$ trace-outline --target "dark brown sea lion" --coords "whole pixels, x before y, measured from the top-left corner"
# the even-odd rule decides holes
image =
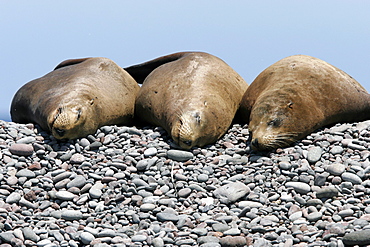
[[[42,77],[29,82],[20,88],[14,96],[11,106],[11,113],[12,121],[20,123],[26,123],[33,122],[39,124],[42,128],[51,132],[56,139],[73,139],[86,136],[95,133],[98,128],[104,125],[121,124],[130,124],[134,115],[134,104],[136,96],[140,88],[134,79],[125,71],[110,59],[97,57],[98,58],[69,59],[61,63],[51,72]]]
[[[181,52],[158,58],[142,64],[132,66],[124,69],[135,78],[138,83],[143,83],[136,100],[135,112],[139,118],[151,124],[162,127],[170,134],[172,138],[181,148],[189,149],[195,146],[201,147],[216,141],[226,132],[232,122],[243,95],[248,86],[246,82],[233,69],[220,59],[212,55],[201,52]]]
[[[251,141],[252,148],[256,150],[270,150],[280,147],[285,147],[302,138],[321,127],[335,123],[359,121],[370,119],[370,96],[364,88],[348,74],[324,61],[313,57],[302,55],[295,55],[280,60],[263,71],[251,84],[243,97],[240,110],[245,122],[249,123],[249,130],[252,136]]]

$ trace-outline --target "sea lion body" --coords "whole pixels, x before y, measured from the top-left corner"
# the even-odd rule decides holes
[[[252,136],[251,141],[252,148],[256,150],[269,150],[281,147],[285,147],[309,134],[318,128],[335,123],[359,121],[370,119],[370,96],[364,88],[350,76],[341,70],[317,58],[303,55],[295,55],[283,59],[270,66],[257,76],[246,91],[241,104],[240,111],[245,122],[249,123],[249,130]]]
[[[214,142],[222,136],[228,129],[240,104],[243,95],[248,85],[233,69],[220,59],[210,54],[199,52],[181,52],[158,58],[142,64],[129,67],[124,69],[129,73],[139,82],[144,82],[136,99],[135,112],[139,118],[151,124],[163,127],[171,136],[174,141],[183,149],[189,149],[195,146],[201,147]]]
[[[12,101],[11,108],[11,113],[12,121],[20,123],[26,123],[33,122],[39,124],[44,130],[48,130],[58,139],[73,139],[86,136],[95,133],[98,128],[104,125],[121,124],[130,124],[134,115],[134,104],[136,96],[140,88],[134,79],[125,71],[111,60],[106,58],[98,57],[94,58],[72,59],[62,62],[51,72],[42,77],[29,82],[20,88],[15,95]]]

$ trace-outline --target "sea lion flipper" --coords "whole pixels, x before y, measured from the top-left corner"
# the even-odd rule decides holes
[[[124,70],[128,72],[136,81],[137,83],[142,84],[147,76],[155,69],[164,64],[175,61],[193,52],[179,52],[177,53],[176,53],[160,57],[140,64],[134,65],[124,68]]]
[[[80,58],[78,59],[69,59],[62,62],[57,65],[54,69],[55,70],[59,69],[60,68],[81,63],[91,58]]]

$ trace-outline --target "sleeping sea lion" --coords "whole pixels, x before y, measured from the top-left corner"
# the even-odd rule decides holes
[[[135,113],[141,119],[151,124],[163,127],[171,136],[175,143],[184,149],[189,149],[195,146],[201,147],[215,142],[227,131],[232,122],[243,95],[248,86],[241,76],[223,61],[215,56],[201,52],[181,52],[158,58],[142,64],[132,66],[124,69],[139,83],[143,83],[136,100]]]
[[[303,55],[296,55],[282,59],[261,72],[251,84],[243,96],[240,110],[243,120],[249,124],[248,128],[252,136],[251,141],[252,148],[256,150],[271,150],[280,147],[285,147],[304,137],[320,127],[341,122],[363,121],[370,118],[370,96],[360,84],[350,76],[341,70],[317,58]]]
[[[49,130],[56,139],[73,139],[86,136],[95,133],[98,128],[104,125],[121,124],[131,124],[134,114],[134,105],[136,96],[140,88],[134,79],[125,71],[111,60],[106,58],[97,57],[96,58],[69,59],[61,63],[51,72],[42,77],[29,82],[20,88],[15,95],[12,101],[11,108],[11,113],[12,121],[20,123],[26,123],[33,122],[38,124],[45,130]]]

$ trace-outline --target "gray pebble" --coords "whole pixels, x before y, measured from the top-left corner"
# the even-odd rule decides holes
[[[250,192],[250,188],[243,183],[239,182],[232,182],[218,188],[213,192],[214,195],[222,201],[220,202],[226,203],[226,204],[234,202],[238,200]]]
[[[314,147],[310,149],[307,154],[307,160],[311,163],[315,163],[321,159],[322,152],[323,152],[321,148],[319,147]]]
[[[155,156],[157,153],[157,149],[153,147],[149,148],[144,151],[144,156],[146,157]]]
[[[22,227],[22,231],[24,238],[32,241],[35,242],[39,241],[40,237],[34,232],[32,228],[28,227],[24,227],[23,229]]]
[[[342,177],[343,181],[347,181],[352,183],[353,184],[360,184],[362,183],[362,179],[358,176],[355,174],[347,172],[344,172],[341,176],[341,179]]]
[[[334,163],[330,165],[326,168],[327,172],[328,172],[333,175],[341,175],[345,170],[345,166],[342,164],[338,163]]]
[[[169,221],[176,222],[180,219],[179,218],[177,215],[168,213],[157,213],[157,215],[156,215],[158,220],[162,222],[165,221]]]
[[[316,193],[317,198],[329,198],[336,197],[338,194],[338,189],[332,186],[328,187],[326,187],[319,189]]]
[[[181,197],[188,197],[191,193],[191,189],[189,188],[184,188],[178,191],[178,196]]]
[[[370,230],[368,229],[366,230],[361,230],[348,233],[344,235],[342,240],[345,245],[353,246],[355,245],[359,245],[361,246],[370,244]]]
[[[61,214],[61,218],[63,218],[65,220],[71,221],[75,220],[79,220],[83,218],[83,216],[82,212],[75,210],[63,210]]]
[[[12,154],[20,156],[29,156],[33,154],[34,150],[33,146],[29,144],[19,144],[18,143],[11,145],[9,148],[9,150]]]
[[[297,192],[303,194],[307,194],[311,189],[309,185],[305,183],[299,182],[288,182],[284,185],[287,187],[291,187]]]
[[[21,194],[18,193],[18,192],[14,192],[10,194],[6,199],[6,203],[12,204],[13,203],[18,203],[21,199]]]
[[[173,160],[182,162],[187,161],[194,158],[194,155],[190,152],[186,151],[176,150],[170,149],[172,150],[167,151],[167,156],[168,158]]]
[[[61,200],[71,200],[76,197],[76,195],[70,192],[66,191],[59,191],[55,193],[56,198],[57,198]]]

